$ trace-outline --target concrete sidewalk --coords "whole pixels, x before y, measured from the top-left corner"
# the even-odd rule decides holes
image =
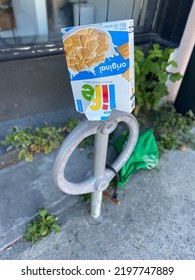
[[[73,196],[64,194],[54,185],[51,174],[55,153],[46,156],[42,155],[35,158],[32,163],[20,162],[0,170],[0,259],[195,259],[195,151],[189,149],[185,152],[172,151],[165,154],[159,162],[158,169],[150,171],[140,171],[136,173],[125,187],[119,191],[120,207],[105,199],[103,201],[101,218],[96,222],[89,215],[90,205],[81,201],[80,196]],[[27,225],[41,207],[47,207],[51,213],[58,216],[62,232],[49,235],[33,246],[21,239]],[[92,160],[87,157],[89,150],[76,150],[71,160],[67,171],[70,177],[76,174],[79,180],[85,173],[92,165]]]

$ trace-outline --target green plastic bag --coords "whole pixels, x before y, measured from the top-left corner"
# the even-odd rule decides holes
[[[157,144],[153,133],[152,129],[150,129],[145,132],[141,134],[140,135],[137,142],[136,146],[132,154],[120,171],[120,179],[117,187],[121,188],[127,183],[135,171],[141,169],[151,169],[157,166],[159,156]],[[126,134],[121,136],[114,142],[114,145],[116,149],[120,154],[123,149],[123,147],[127,139],[128,135]]]

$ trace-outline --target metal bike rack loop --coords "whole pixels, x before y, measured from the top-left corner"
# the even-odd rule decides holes
[[[102,192],[108,187],[109,183],[115,175],[113,171],[105,168],[109,134],[114,131],[119,122],[124,122],[127,126],[129,130],[129,136],[124,149],[118,157],[112,164],[112,167],[118,172],[127,161],[133,151],[137,141],[139,132],[139,129],[137,121],[133,115],[121,111],[113,110],[107,121],[89,121],[86,119],[82,120],[75,128],[65,139],[60,148],[54,163],[53,170],[53,176],[55,183],[63,192],[74,195],[88,193],[92,193],[91,206],[91,216],[94,218],[99,218],[101,210]],[[71,155],[80,143],[83,140],[91,135],[95,135],[95,144],[94,142],[95,150],[93,171],[82,181],[78,183],[71,182],[66,179],[64,173],[66,166]]]

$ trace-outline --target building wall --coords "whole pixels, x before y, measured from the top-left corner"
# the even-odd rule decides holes
[[[74,108],[74,104],[67,70],[64,55],[58,55],[56,56],[52,56],[40,58],[1,62],[0,73],[1,80],[0,87],[0,121],[6,120],[53,111],[64,109]]]

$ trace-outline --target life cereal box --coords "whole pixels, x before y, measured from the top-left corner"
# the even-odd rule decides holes
[[[135,106],[134,85],[134,43],[133,20],[123,20],[121,21],[109,22],[76,27],[66,28],[61,29],[62,36],[65,53],[76,109],[78,111],[85,114],[88,120],[106,120],[110,114],[112,109],[115,109],[131,113]]]

